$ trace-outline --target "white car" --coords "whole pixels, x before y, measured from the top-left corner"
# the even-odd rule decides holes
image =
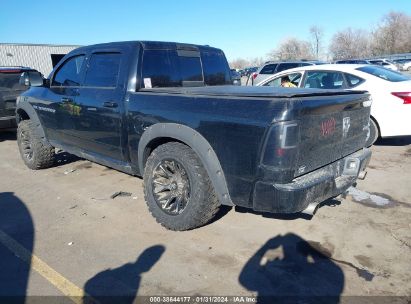
[[[402,67],[403,70],[406,71],[411,71],[411,61],[407,61],[409,62],[405,62]]]
[[[385,68],[380,66],[372,65],[336,64],[326,64],[328,65],[299,67],[278,73],[257,84],[257,86],[266,86],[281,87],[281,78],[286,77],[297,87],[304,88],[366,90],[370,93],[373,101],[371,109],[370,130],[370,135],[367,145],[371,145],[380,137],[406,136],[411,135],[411,77]]]
[[[384,67],[392,70],[397,71],[399,70],[398,66],[393,62],[387,59],[371,59],[367,61],[372,64],[379,65],[380,65]]]

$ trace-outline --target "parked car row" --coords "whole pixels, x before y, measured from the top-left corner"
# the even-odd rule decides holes
[[[311,60],[299,60],[295,61],[270,61],[266,62],[260,67],[254,67],[237,70],[232,69],[233,79],[233,84],[237,84],[242,81],[237,81],[238,77],[237,73],[239,73],[240,77],[248,77],[246,85],[254,85],[273,75],[282,71],[298,67],[305,66],[326,64],[330,62]],[[396,71],[411,71],[411,59],[399,59],[395,60],[381,59],[348,59],[344,60],[338,60],[332,63],[339,64],[361,64],[378,65]]]
[[[326,62],[318,61],[306,61],[300,60],[302,61],[268,61],[252,74],[250,75],[248,83],[252,85],[256,84],[276,73],[293,68],[304,66],[324,64]]]
[[[231,73],[232,83],[235,85],[241,85],[241,76],[240,72],[236,71],[238,70],[232,69],[231,68]]]
[[[396,63],[387,59],[348,59],[346,60],[338,60],[334,62],[337,64],[368,64],[379,65],[392,70],[396,71],[400,70]]]
[[[258,70],[259,67],[250,67],[246,68],[239,70],[239,73],[241,74],[241,78],[242,77],[246,76],[247,77],[249,76]]]
[[[365,64],[360,65],[348,64],[326,64],[328,65],[304,66],[284,71],[271,76],[256,84],[258,86],[265,86],[280,87],[282,79],[286,78],[296,87],[302,88],[363,90],[368,91],[371,95],[373,100],[373,104],[371,108],[370,131],[367,143],[368,146],[372,145],[379,137],[387,137],[411,135],[411,125],[410,121],[411,113],[411,77],[381,66]]]
[[[399,59],[393,60],[399,67],[400,70],[405,71],[411,71],[411,58],[407,58],[409,59]]]

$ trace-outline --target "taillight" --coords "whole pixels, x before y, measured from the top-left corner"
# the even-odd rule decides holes
[[[411,104],[411,92],[392,92],[391,94],[397,97],[402,99],[404,104]]]
[[[272,125],[269,131],[265,144],[261,161],[261,165],[270,168],[270,178],[274,179],[278,182],[285,182],[291,180],[294,176],[296,169],[299,149],[298,148],[300,140],[300,129],[297,121],[288,121],[284,122],[279,122]]]
[[[257,77],[258,73],[253,73],[252,76],[253,80],[254,79]]]
[[[295,121],[288,121],[286,122],[280,122],[271,126],[265,146],[262,162],[265,165],[285,169],[292,168],[294,167],[298,150],[297,148],[300,138],[300,129],[298,123]]]

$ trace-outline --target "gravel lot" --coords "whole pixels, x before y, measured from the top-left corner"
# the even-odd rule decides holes
[[[84,292],[98,299],[103,295],[228,295],[258,296],[271,295],[333,295],[349,301],[351,296],[411,296],[411,138],[385,140],[372,147],[373,155],[366,180],[358,182],[358,188],[344,199],[328,201],[312,219],[299,216],[279,216],[252,213],[245,210],[225,209],[218,220],[202,228],[187,232],[170,232],[158,225],[148,212],[143,197],[142,180],[66,154],[60,155],[58,165],[48,170],[31,171],[20,160],[14,132],[0,132],[0,295],[58,295]],[[34,258],[25,258],[13,241],[24,247]],[[131,196],[109,197],[117,191],[131,192]],[[81,290],[73,288],[64,279]],[[401,302],[406,298],[396,298]]]

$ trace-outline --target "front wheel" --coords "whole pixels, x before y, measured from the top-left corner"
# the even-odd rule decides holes
[[[175,142],[171,142],[160,146],[153,151],[147,160],[144,172],[144,189],[145,199],[150,212],[161,225],[170,230],[181,231],[187,230],[202,226],[211,220],[219,210],[220,204],[217,198],[213,187],[206,171],[201,161],[193,150],[189,147],[181,143]]]
[[[38,134],[36,124],[30,120],[23,120],[18,124],[17,135],[17,141],[21,157],[28,168],[35,170],[40,169],[51,167],[54,163],[55,155],[55,149],[41,138]]]

